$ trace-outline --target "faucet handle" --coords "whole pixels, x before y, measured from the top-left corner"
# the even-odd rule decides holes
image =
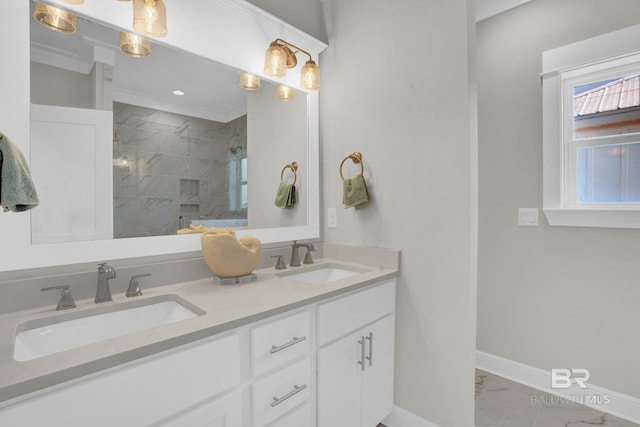
[[[137,278],[146,277],[153,275],[150,273],[146,273],[148,274],[143,274],[135,275],[131,276],[129,286],[126,292],[126,297],[131,297],[143,295],[142,294]]]
[[[59,300],[55,309],[59,311],[64,310],[77,307],[71,293],[69,285],[61,285],[59,286],[53,286],[49,287],[41,288],[41,291],[62,290]]]
[[[309,244],[307,247],[307,251],[304,258],[303,263],[304,264],[313,264],[314,261],[313,260],[311,256],[311,252],[315,251],[315,248],[313,244]]]
[[[271,258],[277,258],[275,269],[279,270],[284,269],[286,269],[286,265],[285,263],[282,255],[273,255],[275,256],[271,256]]]

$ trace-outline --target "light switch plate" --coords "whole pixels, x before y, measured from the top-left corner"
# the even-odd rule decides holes
[[[336,208],[328,208],[327,211],[327,227],[330,228],[337,228],[337,212]]]
[[[539,209],[535,208],[518,208],[518,225],[523,226],[539,226]]]

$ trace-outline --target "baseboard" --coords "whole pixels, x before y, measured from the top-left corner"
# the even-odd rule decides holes
[[[564,390],[551,388],[551,372],[476,350],[476,368],[508,379],[525,385],[549,394],[555,395],[570,401],[575,401],[590,407],[634,423],[640,423],[640,399],[590,384],[586,389],[575,387]]]
[[[408,411],[398,407],[394,405],[393,411],[383,422],[384,425],[388,427],[439,427],[439,426],[424,419]]]

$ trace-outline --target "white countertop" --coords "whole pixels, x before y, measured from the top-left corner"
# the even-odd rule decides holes
[[[175,294],[202,310],[206,313],[194,318],[30,360],[18,362],[13,359],[13,345],[17,326],[26,321],[66,313],[56,311],[54,307],[41,308],[0,315],[0,403],[17,397],[166,350],[242,326],[287,311],[346,293],[397,276],[399,272],[398,264],[381,266],[371,264],[376,262],[374,255],[363,264],[334,259],[319,259],[312,265],[279,270],[269,268],[255,271],[258,280],[244,284],[222,285],[210,278],[147,289],[143,289],[144,295],[135,298],[144,299],[166,294]],[[336,264],[363,270],[362,274],[320,285],[308,285],[276,274],[315,268],[324,264]],[[74,310],[89,310],[96,307],[93,299],[76,301],[77,306]],[[100,304],[102,306],[134,300],[122,294],[115,294],[112,302]],[[362,263],[365,256],[356,258]]]

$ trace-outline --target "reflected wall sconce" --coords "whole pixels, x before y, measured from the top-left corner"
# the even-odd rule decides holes
[[[67,34],[75,33],[76,29],[76,15],[72,13],[44,3],[37,2],[35,6],[34,15],[33,15],[37,22],[38,22],[45,27],[54,31]]]
[[[259,77],[255,75],[245,72],[241,72],[240,75],[239,86],[244,89],[252,91],[259,90],[261,86],[261,81]]]
[[[166,7],[162,0],[133,0],[133,26],[134,30],[142,34],[158,38],[163,37],[167,34],[166,14]]]
[[[135,34],[124,32],[120,32],[120,50],[125,54],[132,57],[137,58],[145,58],[151,54],[151,50],[150,41],[139,36]]]
[[[265,60],[264,71],[265,75],[272,77],[282,77],[286,75],[287,68],[294,68],[297,64],[297,59],[295,55],[300,52],[307,55],[309,59],[302,67],[300,85],[302,89],[317,91],[320,85],[320,70],[308,52],[292,44],[281,39],[277,39],[271,43],[265,54]]]
[[[295,90],[289,87],[282,85],[277,85],[276,90],[276,95],[277,99],[284,101],[287,101],[295,99],[295,94],[296,96]]]
[[[83,4],[84,2],[84,0],[62,0],[63,2],[71,4]]]

